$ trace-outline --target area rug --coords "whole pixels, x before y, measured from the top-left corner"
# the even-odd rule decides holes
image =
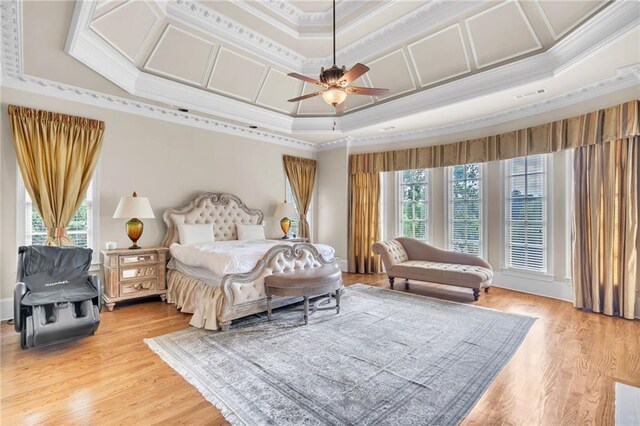
[[[234,323],[228,332],[215,332],[193,328],[147,340],[148,346],[214,404],[232,425],[387,425],[410,424],[449,425],[461,422],[495,377],[516,351],[534,322],[534,318],[357,284],[347,288],[342,299],[341,312],[321,311],[311,316],[308,325],[303,325],[301,312],[280,309],[275,311],[271,323],[263,316],[254,316]]]

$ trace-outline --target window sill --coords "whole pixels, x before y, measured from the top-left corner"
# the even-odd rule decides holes
[[[509,276],[539,280],[540,281],[552,282],[556,281],[554,276],[546,272],[542,272],[528,271],[518,269],[510,268],[501,268],[500,272],[504,275]]]

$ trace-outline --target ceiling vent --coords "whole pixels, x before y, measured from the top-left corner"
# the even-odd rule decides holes
[[[522,94],[515,95],[514,98],[514,99],[519,100],[527,98],[534,96],[541,95],[539,94],[547,93],[547,90],[543,88],[544,89],[539,89],[533,92],[526,93]]]

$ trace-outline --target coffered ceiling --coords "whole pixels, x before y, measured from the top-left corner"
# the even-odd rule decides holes
[[[70,84],[92,80],[88,85],[114,95],[176,110],[184,107],[192,115],[240,125],[254,125],[263,130],[321,144],[345,137],[379,138],[382,130],[387,139],[406,131],[414,134],[422,129],[446,126],[463,119],[468,121],[552,99],[625,75],[637,76],[640,59],[638,35],[640,6],[637,2],[518,0],[493,1],[337,0],[337,65],[350,67],[360,61],[371,69],[353,85],[389,88],[388,96],[348,96],[346,112],[339,115],[319,97],[292,104],[286,100],[318,89],[286,75],[293,71],[317,78],[320,68],[331,66],[331,1],[293,0],[90,0],[74,2],[24,2],[26,38],[38,42],[25,52],[26,71],[40,69],[42,76]],[[43,47],[58,39],[52,28],[66,28],[66,43],[61,50],[113,85],[109,86],[93,78],[75,78],[70,66],[55,66],[63,60]],[[609,60],[584,63],[595,56]],[[63,17],[62,23],[48,22]]]

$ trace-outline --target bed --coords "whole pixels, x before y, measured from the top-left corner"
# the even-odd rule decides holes
[[[275,273],[285,273],[318,267],[336,262],[333,249],[326,245],[303,243],[291,244],[283,240],[238,241],[237,225],[259,225],[263,223],[264,214],[261,210],[248,208],[239,198],[231,194],[206,192],[199,195],[185,207],[167,209],[162,217],[168,228],[162,245],[170,249],[170,258],[167,268],[167,303],[172,303],[182,312],[193,314],[189,324],[195,327],[226,331],[234,319],[266,311],[267,301],[264,289],[264,278]],[[178,227],[182,224],[209,224],[213,226],[214,242],[186,246],[179,244]],[[279,298],[273,300],[273,308],[297,302],[301,298]]]

